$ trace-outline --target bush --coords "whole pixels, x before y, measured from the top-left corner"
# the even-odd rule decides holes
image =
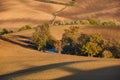
[[[110,26],[116,26],[118,24],[116,22],[112,21],[106,21],[101,23],[103,24],[101,25]]]
[[[9,34],[9,33],[13,33],[13,31],[12,30],[8,30],[6,28],[2,29],[2,31],[0,33],[0,35]]]
[[[21,31],[32,29],[29,25],[26,25],[22,27],[18,30],[18,32]]]
[[[104,50],[106,51],[103,51],[102,56],[106,58],[112,58],[113,56],[112,52],[108,50]]]
[[[97,43],[91,42],[86,43],[88,44],[83,45],[82,50],[84,53],[89,55],[90,56],[95,56],[99,54],[102,50],[102,49]]]
[[[88,24],[87,25],[90,23],[89,22],[88,20],[81,20],[80,23],[84,25]]]
[[[43,51],[42,50],[44,51],[46,49],[50,49],[54,47],[55,40],[54,40],[50,34],[49,27],[50,27],[49,24],[42,24],[44,25],[40,25],[36,28],[34,33],[33,34],[33,38],[32,36],[33,41],[37,47],[39,51]]]
[[[112,52],[114,57],[116,58],[120,58],[120,43],[114,43],[116,42],[112,43],[111,47],[109,44],[108,48],[110,52],[111,51]]]
[[[102,37],[103,36],[97,33],[96,33],[94,34],[90,37],[90,41],[96,43],[102,48],[104,48],[106,43],[106,40]]]
[[[100,21],[98,20],[92,19],[88,21],[90,22],[89,23],[92,25],[100,25]]]
[[[81,20],[76,20],[74,23],[77,25],[81,24],[80,21]]]

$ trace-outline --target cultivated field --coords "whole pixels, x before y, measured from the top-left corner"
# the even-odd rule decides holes
[[[64,54],[60,54],[48,52],[43,52],[37,51],[37,47],[33,44],[32,40],[32,36],[35,31],[34,27],[35,27],[46,22],[50,22],[53,18],[54,17],[52,14],[57,11],[64,7],[66,5],[60,5],[56,4],[46,3],[44,2],[49,1],[49,0],[0,0],[0,33],[3,28],[9,29],[14,31],[13,33],[2,35],[0,35],[0,80],[120,80],[120,59],[110,58],[102,58],[90,57],[71,55]],[[67,21],[89,19],[96,19],[104,21],[104,20],[108,20],[120,21],[120,0],[76,0],[76,2],[75,6],[71,6],[67,7],[64,11],[59,14],[56,19],[58,21]],[[94,33],[100,33],[105,39],[120,42],[120,26],[116,26],[84,25],[76,25],[79,26],[79,32],[81,33],[90,35]],[[56,25],[58,26],[53,25],[55,26],[50,26],[50,33],[55,40],[61,40],[63,34],[65,29],[69,29],[71,25]],[[19,28],[25,26],[23,25],[28,25],[32,26],[32,29],[28,30],[21,31],[17,31]],[[51,2],[57,1],[57,3],[62,2],[67,3],[72,0],[50,0]]]
[[[60,55],[49,53],[45,53],[37,51],[35,47],[30,43],[31,41],[31,36],[34,31],[35,30],[28,30],[20,32],[19,32],[6,35],[8,37],[0,40],[0,64],[1,62],[0,69],[0,79],[2,80],[6,80],[10,79],[14,80],[18,80],[25,79],[23,80],[32,79],[51,79],[60,80],[64,79],[71,80],[75,79],[78,80],[80,79],[85,80],[105,80],[103,79],[112,80],[119,80],[120,78],[119,73],[120,75],[120,60],[118,59],[114,59],[98,58],[84,57],[80,56],[64,55]],[[63,26],[65,27],[59,26],[55,27],[55,26],[50,29],[52,34],[56,39],[60,39],[62,37],[62,33],[64,33],[64,29],[66,29],[69,27],[67,26]],[[81,32],[88,32],[88,33],[94,28],[92,27],[90,28],[83,26],[81,27],[80,28]],[[95,29],[95,31],[103,31],[102,34],[107,32],[104,32],[105,28],[102,30],[103,28],[100,29]],[[114,29],[111,29],[111,32],[114,32]]]
[[[27,24],[30,25],[35,26],[39,24],[44,22],[51,21],[53,18],[52,12],[53,13],[59,10],[64,7],[63,5],[53,4],[40,2],[45,0],[0,0],[0,27],[16,27],[20,27]],[[119,0],[89,0],[91,1],[85,0],[75,0],[78,2],[74,5],[76,6],[68,7],[63,11],[63,12],[58,15],[57,20],[63,21],[64,20],[69,20],[86,19],[91,19],[95,18],[103,20],[118,20],[120,21],[120,2]],[[62,1],[68,2],[71,0],[59,0]]]

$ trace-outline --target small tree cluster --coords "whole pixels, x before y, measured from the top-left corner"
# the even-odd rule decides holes
[[[105,41],[101,35],[96,33],[97,34],[90,35],[84,34],[80,34],[79,29],[79,27],[77,27],[73,26],[75,27],[70,27],[70,29],[64,31],[66,32],[63,34],[62,43],[62,45],[63,53],[72,54],[82,55],[97,56],[101,56],[100,53],[104,50],[105,46]]]
[[[79,35],[79,27],[75,26],[71,26],[73,27],[70,27],[70,29],[64,31],[66,32],[63,34],[62,43],[63,53],[72,54],[74,54],[76,51],[76,46],[77,46],[76,42],[77,44],[77,39]],[[78,53],[76,53],[76,54],[77,54]]]
[[[27,25],[24,26],[17,30],[19,31],[17,32],[22,31],[32,29],[31,26]]]
[[[105,41],[101,35],[96,33],[94,34],[93,35],[89,37],[89,39],[86,44],[83,45],[82,49],[83,53],[85,53],[89,55],[90,56],[100,56],[101,52],[104,50],[105,46]]]
[[[36,28],[34,33],[33,34],[33,41],[36,45],[39,51],[44,50],[47,46],[47,48],[53,45],[53,40],[52,42],[51,36],[49,30],[49,24],[42,24],[44,25],[40,25]]]
[[[62,53],[66,54],[79,55],[89,56],[96,57],[107,57],[105,58],[118,57],[116,58],[120,57],[120,43],[110,43],[102,37],[103,36],[97,33],[90,35],[85,34],[81,34],[79,31],[79,27],[77,26],[73,26],[69,28],[71,29],[66,29],[64,34],[63,35],[62,40],[57,40],[57,41],[52,38],[49,31],[49,25],[47,24],[43,24],[45,25],[40,25],[40,26],[36,28],[35,33],[33,35],[33,40],[36,45],[37,45],[39,51],[40,50],[44,50],[46,48],[48,49],[50,47],[55,48],[57,49],[59,54]]]
[[[87,20],[76,20],[67,22],[65,21],[59,22],[55,22],[55,25],[96,25],[109,26],[116,26],[120,25],[120,22],[116,21],[105,21],[93,19],[89,19]]]
[[[13,31],[11,30],[9,30],[5,28],[1,30],[3,31],[0,32],[0,35],[9,34],[9,33],[13,33]]]

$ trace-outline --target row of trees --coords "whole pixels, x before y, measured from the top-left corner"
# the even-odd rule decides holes
[[[87,20],[79,20],[67,21],[63,21],[59,22],[61,21],[57,21],[53,24],[56,25],[96,25],[109,26],[116,26],[120,25],[120,22],[118,21],[105,21],[93,19],[87,19],[89,20],[85,19]]]
[[[120,43],[112,43],[105,39],[100,34],[96,33],[92,35],[82,34],[79,32],[79,27],[73,26],[74,27],[70,27],[70,29],[66,29],[61,40],[55,40],[50,34],[49,27],[51,27],[47,24],[43,24],[45,25],[42,25],[38,27],[33,35],[33,40],[36,45],[40,51],[42,50],[44,51],[46,49],[54,48],[58,50],[58,53],[68,54],[77,55],[89,56],[98,57],[120,57]]]

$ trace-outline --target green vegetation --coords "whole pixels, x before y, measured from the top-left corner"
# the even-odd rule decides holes
[[[71,29],[66,29],[64,35],[63,33],[62,44],[63,52],[62,50],[63,53],[72,54],[77,54],[77,50],[76,52],[77,48],[77,39],[80,34],[79,33],[79,27],[73,26],[71,27],[69,28]]]
[[[0,32],[0,35],[9,34],[9,33],[13,33],[13,31],[11,30],[9,30],[5,28],[1,30],[3,31]]]
[[[101,34],[96,33],[91,35],[83,34],[82,35],[79,31],[79,26],[73,26],[68,29],[66,29],[64,34],[63,35],[62,40],[59,40],[57,41],[51,37],[49,30],[49,25],[47,24],[43,24],[45,25],[39,25],[41,26],[37,27],[35,33],[33,35],[33,41],[37,46],[39,51],[51,48],[56,48],[57,51],[58,49],[58,53],[61,54],[61,53],[66,54],[77,55],[88,56],[97,57],[114,58],[120,58],[120,43],[112,42],[114,43],[109,42],[109,40],[104,39]]]
[[[44,25],[40,25],[36,28],[32,38],[33,40],[33,41],[37,47],[39,51],[46,49],[44,48],[49,48],[53,46],[54,45],[54,41],[53,41],[49,31],[49,24],[42,24]]]
[[[105,50],[104,52],[103,50],[102,56],[106,58],[112,58],[113,57],[113,53],[111,51],[107,50]]]
[[[80,55],[95,56],[100,56],[98,57],[102,56],[100,54],[103,50],[105,47],[105,41],[101,35],[96,33],[96,34],[91,35],[81,34],[79,33],[78,28],[80,27],[72,27],[68,30],[66,30],[65,34],[64,34],[62,39],[63,47],[63,53],[74,54]]]
[[[32,29],[31,26],[27,25],[24,26],[19,29],[18,28],[18,32],[26,30]]]
[[[96,33],[90,36],[88,42],[87,40],[86,44],[83,45],[82,49],[83,53],[88,55],[91,56],[99,56],[97,55],[101,56],[99,54],[104,50],[105,46],[105,41],[101,35]]]
[[[60,22],[55,22],[54,26],[55,25],[96,25],[109,26],[116,26],[120,25],[120,22],[116,21],[103,21],[94,19],[91,19],[87,20],[78,20],[67,22],[64,21]]]
[[[95,56],[99,54],[102,50],[102,49],[97,43],[91,42],[86,43],[84,46],[83,44],[82,51],[85,53],[83,54],[87,54],[89,56]]]

